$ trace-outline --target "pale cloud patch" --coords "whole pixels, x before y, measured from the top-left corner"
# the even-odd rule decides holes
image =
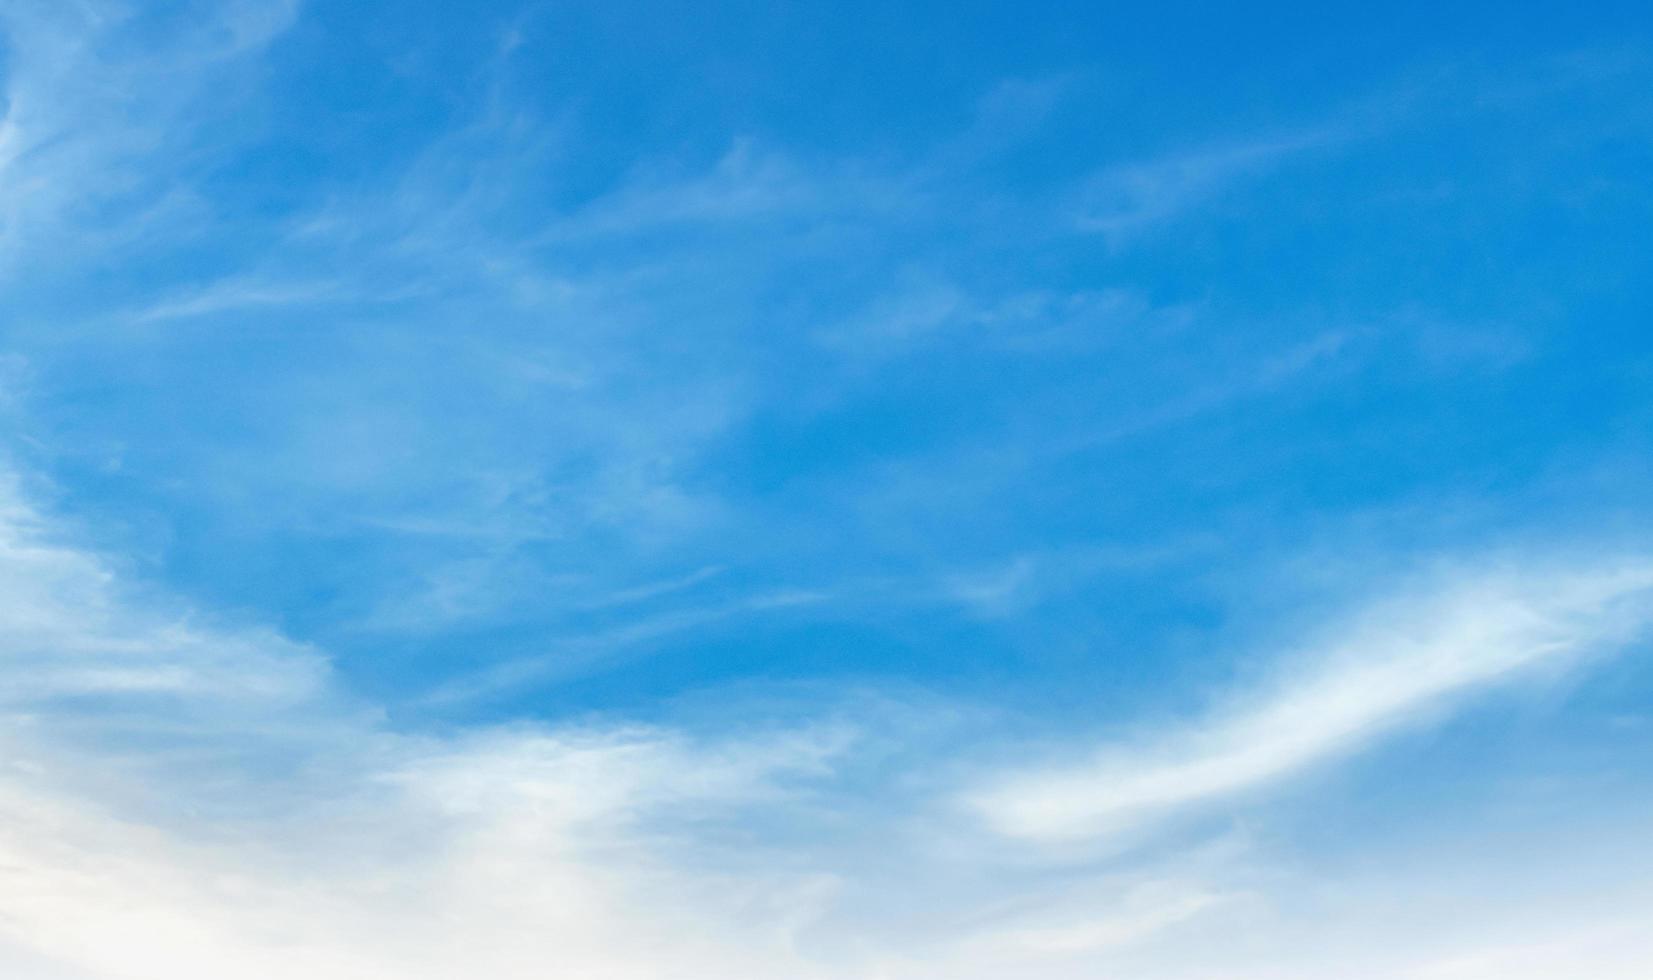
[[[1187,328],[1196,311],[1187,304],[1156,305],[1134,289],[1116,288],[1067,292],[1055,290],[1019,290],[999,295],[985,294],[938,277],[913,276],[909,282],[876,299],[856,313],[817,331],[814,338],[823,348],[869,358],[892,356],[933,345],[961,344],[996,353],[1038,357],[1091,353]]]
[[[299,10],[297,2],[235,2],[215,4],[184,18],[185,28],[161,39],[128,33],[143,13],[130,5],[104,2],[46,3],[23,1],[0,7],[0,41],[5,47],[0,146],[0,273],[9,277],[25,253],[70,240],[82,251],[138,238],[150,228],[198,211],[200,206],[162,153],[183,148],[195,137],[183,119],[194,98],[247,54],[260,50],[289,27]],[[63,249],[45,249],[61,259]]]
[[[184,319],[238,311],[254,311],[262,309],[299,307],[352,299],[345,285],[335,281],[266,281],[250,278],[237,278],[224,281],[162,301],[135,314],[133,321],[139,323]]]
[[[419,733],[395,731],[341,692],[318,653],[265,630],[210,622],[131,582],[125,570],[79,545],[14,489],[0,498],[1,645],[12,687],[0,706],[0,966],[15,975],[112,980],[210,977],[437,980],[458,976],[638,978],[990,980],[1011,976],[1092,977],[1101,972],[1163,980],[1199,977],[1206,953],[1233,952],[1235,976],[1312,976],[1293,944],[1323,920],[1283,915],[1294,879],[1270,871],[1248,843],[1071,863],[1026,845],[1125,815],[1177,807],[1259,786],[1349,747],[1430,705],[1511,675],[1615,645],[1639,627],[1653,572],[1632,560],[1443,579],[1435,592],[1378,604],[1329,631],[1331,653],[1286,672],[1279,688],[1208,724],[1122,758],[1129,799],[1095,794],[1091,771],[1018,773],[1017,789],[1043,787],[1045,809],[1036,821],[998,796],[980,796],[1013,838],[991,837],[920,789],[936,760],[908,743],[934,736],[920,716],[879,732],[875,713],[847,711],[775,725],[727,723],[707,731],[609,721]],[[1521,953],[1432,941],[1403,963],[1444,978]],[[619,598],[641,600],[693,588],[716,572],[702,570]],[[1262,947],[1250,929],[1272,907],[1278,910]],[[1359,964],[1396,962],[1367,948],[1346,952]],[[951,765],[979,772],[968,743]],[[1601,961],[1620,972],[1638,946]],[[1371,941],[1402,936],[1387,925]]]
[[[1207,718],[1146,737],[1136,744],[1104,746],[1085,761],[1008,773],[972,793],[970,803],[998,832],[1030,841],[1061,841],[1119,832],[1166,813],[1245,792],[1357,748],[1426,710],[1524,672],[1559,664],[1636,636],[1653,616],[1653,564],[1630,560],[1578,569],[1515,569],[1435,583],[1431,590],[1368,609],[1323,648],[1287,658],[1276,681]]]
[[[1220,195],[1243,181],[1258,178],[1309,152],[1336,144],[1346,137],[1334,130],[1295,133],[1233,142],[1142,161],[1111,166],[1092,177],[1078,193],[1076,225],[1082,231],[1100,235],[1114,247],[1120,247],[1151,230],[1184,217],[1188,212],[1218,199]]]
[[[131,592],[106,562],[57,540],[22,500],[15,481],[0,483],[0,620],[0,660],[7,669],[0,696],[14,705],[50,698],[150,692],[236,702],[301,700],[315,695],[325,671],[320,655],[299,645],[258,631],[230,635],[200,622],[186,608],[142,605],[142,596]]]
[[[822,605],[836,597],[831,591],[812,589],[774,589],[642,616],[624,624],[587,632],[565,634],[547,640],[545,653],[502,661],[456,680],[444,683],[423,697],[422,703],[434,706],[470,703],[530,686],[555,684],[589,675],[647,653],[650,644],[714,625],[752,617],[775,616]]]

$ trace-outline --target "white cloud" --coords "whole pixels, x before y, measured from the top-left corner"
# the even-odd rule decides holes
[[[1403,972],[1404,980],[1547,980],[1558,977],[1588,977],[1594,980],[1639,980],[1647,975],[1649,963],[1653,961],[1653,943],[1649,943],[1646,910],[1642,914],[1613,916],[1604,920],[1550,926],[1540,932],[1448,952],[1426,959]]]
[[[1286,901],[1303,877],[1252,867],[1263,856],[1243,842],[1141,854],[1102,866],[1026,861],[1032,850],[977,835],[969,821],[890,789],[936,763],[862,712],[838,712],[836,721],[702,732],[610,722],[421,734],[395,731],[337,689],[318,653],[263,630],[216,625],[127,580],[117,565],[73,544],[13,487],[0,497],[0,638],[9,695],[0,706],[0,973],[93,980],[259,978],[658,977],[987,980],[1031,975],[1082,978],[1105,972],[1169,980],[1207,975],[1201,955],[1232,952],[1234,976],[1312,976],[1293,944],[1323,924]],[[1426,703],[1620,639],[1642,617],[1636,600],[1653,582],[1645,563],[1478,576],[1436,595],[1373,607],[1329,645],[1337,651],[1262,699],[1122,764],[1128,796],[1101,794],[1073,769],[1019,776],[1047,794],[1034,820],[1002,794],[983,798],[1006,829],[1035,839],[1250,788],[1351,746]],[[1501,951],[1488,933],[1424,940],[1402,962],[1377,946],[1409,935],[1405,922],[1374,931],[1374,947],[1339,954],[1443,977]],[[910,741],[926,726],[909,718],[894,730]],[[1360,903],[1326,913],[1333,924],[1360,913]],[[1266,944],[1249,932],[1274,908]],[[916,771],[865,781],[892,762]]]
[[[706,875],[676,868],[663,857],[673,834],[718,821],[727,809],[785,800],[784,778],[814,774],[845,745],[841,731],[805,727],[771,737],[719,742],[641,728],[497,731],[441,740],[395,735],[337,693],[315,653],[264,631],[198,625],[157,597],[127,586],[110,563],[54,539],[50,528],[10,491],[0,526],[0,652],[6,662],[0,810],[0,973],[45,976],[33,963],[61,964],[66,977],[542,977],[546,968],[593,977],[650,977],[669,959],[711,976],[731,947],[761,963],[781,954],[783,937],[746,936],[733,947],[703,935],[704,909],[722,909],[719,928],[734,929],[747,904],[783,908],[820,890],[812,875]]]
[[[46,698],[144,692],[177,694],[229,703],[302,700],[313,696],[323,683],[323,664],[315,652],[261,630],[229,633],[200,624],[185,610],[165,601],[146,606],[143,593],[128,591],[107,562],[52,538],[47,526],[21,501],[16,481],[0,480],[0,663],[7,670],[0,701],[23,705]]]
[[[1653,566],[1639,560],[1606,568],[1513,570],[1436,583],[1438,591],[1380,604],[1328,639],[1326,648],[1288,659],[1286,672],[1273,685],[1204,720],[1144,739],[1141,744],[1104,747],[1087,761],[1007,774],[974,793],[973,804],[1001,833],[1034,841],[1080,838],[1122,829],[1166,812],[1246,791],[1357,747],[1426,709],[1521,672],[1595,650],[1640,630],[1653,615]]]

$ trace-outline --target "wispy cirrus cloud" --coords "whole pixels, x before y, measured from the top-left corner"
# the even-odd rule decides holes
[[[131,5],[98,2],[63,4],[22,1],[0,8],[0,27],[6,41],[0,145],[0,275],[13,276],[20,263],[44,252],[81,261],[105,248],[129,242],[183,220],[201,221],[202,209],[179,160],[199,162],[205,151],[188,116],[209,86],[245,67],[246,56],[261,49],[292,24],[300,5],[295,1],[182,4],[182,29],[164,30]]]
[[[1265,175],[1307,153],[1331,147],[1348,138],[1334,129],[1285,135],[1271,139],[1241,141],[1204,150],[1170,155],[1162,158],[1112,166],[1093,176],[1079,195],[1077,225],[1082,231],[1098,234],[1118,248],[1153,228],[1163,227],[1218,197],[1223,191],[1244,180]]]
[[[895,724],[871,702],[777,723],[647,724],[595,717],[580,723],[486,726],[450,733],[399,731],[349,696],[317,652],[262,628],[201,621],[176,600],[141,586],[13,489],[5,498],[0,574],[13,598],[0,608],[0,642],[11,683],[1,706],[9,764],[1,773],[0,964],[30,976],[111,977],[442,977],[479,969],[504,979],[566,972],[595,977],[711,976],[994,980],[1031,973],[1073,979],[1108,969],[1157,980],[1207,976],[1208,956],[1226,956],[1235,976],[1314,976],[1317,965],[1294,945],[1366,906],[1310,913],[1296,907],[1294,877],[1242,833],[1173,849],[1131,848],[1102,863],[1041,845],[1265,789],[1308,765],[1328,763],[1431,706],[1441,710],[1503,678],[1576,662],[1618,646],[1645,626],[1653,574],[1641,560],[1582,559],[1492,573],[1451,569],[1415,593],[1373,603],[1322,629],[1320,657],[1281,659],[1282,685],[1205,725],[1163,731],[1110,757],[1113,768],[1004,771],[974,760],[979,744],[939,738],[941,720],[919,712]],[[1411,950],[1338,949],[1395,976],[1453,976],[1524,954],[1475,920],[1460,934],[1411,937]],[[971,777],[978,813],[951,807],[937,770]],[[1589,932],[1559,925],[1542,946],[1554,958],[1591,941]],[[1602,968],[1625,970],[1643,946],[1620,935]],[[106,669],[143,671],[189,683],[109,683]],[[984,836],[976,819],[985,812],[999,833]]]
[[[215,283],[207,287],[160,302],[133,315],[132,322],[143,323],[186,319],[230,312],[302,307],[351,299],[340,283],[328,281],[264,281],[248,278],[239,278]],[[395,296],[376,296],[377,301],[393,300]]]
[[[17,711],[39,703],[125,695],[185,698],[198,704],[303,701],[316,695],[324,670],[319,655],[269,633],[226,634],[194,620],[184,608],[150,607],[142,594],[127,593],[117,573],[100,559],[52,538],[48,527],[24,501],[16,479],[8,473],[0,485],[0,641],[7,676],[0,693]]]
[[[1246,792],[1356,749],[1424,712],[1520,673],[1560,663],[1639,636],[1653,619],[1653,566],[1635,559],[1578,569],[1517,568],[1452,578],[1426,587],[1422,594],[1368,608],[1321,649],[1284,658],[1276,682],[1204,720],[1165,731],[1132,744],[1104,747],[1089,761],[1012,774],[974,793],[971,804],[1000,832],[1030,841],[1076,839],[1130,830],[1142,822]]]

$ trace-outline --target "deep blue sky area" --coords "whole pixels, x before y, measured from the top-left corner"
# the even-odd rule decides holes
[[[1581,506],[1611,514],[1635,503],[1646,431],[1649,111],[1635,10],[1557,8],[1125,6],[549,4],[399,7],[340,3],[309,6],[251,62],[205,63],[210,82],[169,87],[155,59],[181,44],[233,38],[165,5],[136,12],[101,47],[157,88],[123,94],[106,124],[131,128],[95,192],[63,205],[63,219],[143,225],[81,255],[23,251],[12,331],[31,395],[20,410],[43,437],[24,442],[64,512],[116,540],[151,575],[229,615],[266,620],[331,652],[345,682],[404,707],[497,661],[571,661],[445,711],[538,715],[552,706],[631,709],[732,679],[898,681],[1034,701],[1158,676],[1161,655],[1238,614],[1232,577],[1375,521],[1401,550],[1490,543]],[[1554,484],[1581,457],[1624,478]]]

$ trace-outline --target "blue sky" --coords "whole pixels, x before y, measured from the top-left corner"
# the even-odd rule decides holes
[[[1653,527],[1652,25],[1639,5],[1034,5],[0,1],[0,657],[4,657],[0,968],[24,978],[363,977],[1075,978],[1633,978],[1653,954],[1639,927],[1652,913]]]

